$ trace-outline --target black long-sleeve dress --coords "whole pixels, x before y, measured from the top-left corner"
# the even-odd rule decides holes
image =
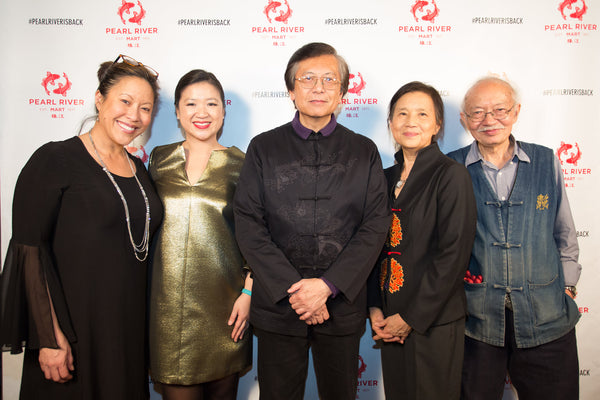
[[[135,258],[127,230],[123,205],[115,188],[105,173],[88,152],[80,139],[75,137],[65,141],[48,143],[35,152],[20,174],[15,190],[12,221],[13,233],[8,250],[0,285],[1,316],[0,337],[3,349],[18,353],[26,346],[20,399],[148,399],[145,335],[147,264]],[[40,347],[57,348],[53,330],[48,292],[52,301],[60,326],[70,343],[74,357],[74,379],[63,384],[46,380],[39,366],[38,355]],[[143,197],[135,179],[114,176],[128,203],[134,240],[138,243],[142,237],[145,223],[145,207]],[[156,230],[162,218],[162,207],[142,162],[132,157],[150,204],[151,232]]]

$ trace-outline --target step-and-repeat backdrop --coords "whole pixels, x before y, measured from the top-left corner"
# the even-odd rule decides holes
[[[444,99],[447,115],[444,151],[451,151],[472,141],[458,121],[463,94],[477,78],[490,74],[511,80],[522,94],[522,111],[514,132],[518,139],[540,143],[554,149],[561,162],[578,233],[583,269],[577,301],[583,317],[577,327],[582,399],[600,398],[600,346],[596,337],[600,330],[599,251],[593,245],[600,221],[594,205],[599,186],[600,120],[600,2],[593,0],[551,0],[527,2],[512,0],[489,2],[470,0],[248,0],[244,1],[128,0],[84,1],[73,0],[1,2],[0,22],[0,167],[2,260],[10,237],[12,196],[17,175],[33,151],[43,143],[75,136],[83,119],[94,112],[93,96],[97,85],[96,72],[99,64],[125,53],[160,71],[161,104],[152,127],[128,149],[145,160],[154,146],[182,140],[174,113],[173,94],[178,78],[191,69],[202,68],[215,73],[224,85],[227,101],[227,115],[222,144],[245,150],[252,136],[291,120],[294,111],[282,78],[287,60],[296,49],[312,40],[331,43],[350,64],[351,85],[340,111],[339,122],[376,141],[385,167],[393,163],[393,147],[386,125],[386,106],[393,93],[406,82],[419,79],[436,87]],[[384,399],[379,354],[367,333],[361,343],[357,399]],[[3,355],[4,399],[17,399],[21,357]],[[239,399],[258,399],[255,368],[242,378]],[[306,399],[317,399],[314,377],[307,384]],[[507,379],[505,399],[516,398]]]

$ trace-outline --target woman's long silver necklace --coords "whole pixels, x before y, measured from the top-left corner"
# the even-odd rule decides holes
[[[133,238],[129,211],[127,202],[119,186],[103,161],[95,145],[90,131],[89,133],[90,141],[94,150],[103,169],[114,186],[120,197],[124,207],[126,219],[126,223],[131,244],[133,248],[136,259],[141,262],[146,260],[148,254],[149,244],[150,207],[149,206],[149,202],[145,192],[133,168],[132,163],[126,153],[125,155],[133,175],[139,187],[145,202],[146,211],[144,232],[142,240],[140,244],[136,244]]]

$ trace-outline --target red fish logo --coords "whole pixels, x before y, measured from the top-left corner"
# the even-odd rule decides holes
[[[429,1],[421,0],[417,0],[411,8],[411,12],[417,22],[422,21],[427,21],[432,23],[436,22],[434,20],[439,14],[439,10],[434,0]]]
[[[273,0],[269,0],[268,4],[264,7],[264,12],[270,24],[273,20],[287,24],[288,20],[292,14],[292,9],[291,9],[287,0],[283,0],[283,4],[279,1]],[[275,17],[271,18],[272,14]],[[281,6],[285,5],[285,7]]]
[[[126,146],[126,150],[131,154],[137,157],[144,163],[148,162],[149,157],[143,145],[138,146],[140,147],[130,146]]]
[[[56,82],[62,77],[58,74],[54,74],[48,71],[46,76],[43,80],[41,84],[48,96],[52,93],[61,95],[65,98],[67,91],[71,89],[72,84],[67,77],[66,73],[63,73],[64,82]]]
[[[353,74],[349,74],[350,83],[350,87],[348,88],[348,92],[360,96],[362,91],[365,87],[366,83],[362,76],[360,72],[357,73],[358,79],[355,80],[356,76]]]
[[[561,162],[561,166],[564,162],[577,166],[577,163],[581,157],[582,153],[577,143],[575,143],[575,149],[573,145],[561,141],[561,145],[557,151],[557,156]]]
[[[145,16],[146,12],[139,0],[137,1],[137,5],[139,8],[139,10],[132,10],[136,5],[135,3],[129,2],[122,0],[122,4],[119,8],[117,13],[119,16],[123,24],[125,25],[127,21],[140,25],[142,20]]]
[[[564,20],[566,20],[567,16],[573,19],[582,20],[583,16],[587,11],[587,6],[584,0],[562,0],[559,5],[558,8]]]
[[[362,375],[366,370],[367,366],[362,357],[362,356],[359,355],[359,361],[358,376],[359,380],[362,376]]]

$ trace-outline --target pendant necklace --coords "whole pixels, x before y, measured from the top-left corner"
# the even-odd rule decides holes
[[[395,186],[397,189],[401,189],[405,184],[407,181],[409,173],[410,175],[410,170],[407,174],[406,178],[404,179],[401,178],[402,174],[407,171],[405,171],[405,167],[403,167],[401,171],[400,177],[398,180],[398,181]]]
[[[395,186],[397,189],[401,189],[406,183],[408,178],[408,175],[405,179],[399,178]]]
[[[141,262],[146,260],[149,248],[149,234],[150,212],[149,202],[145,192],[133,168],[132,162],[127,154],[125,154],[132,173],[139,187],[145,202],[146,211],[144,232],[142,240],[140,244],[136,244],[133,238],[129,211],[127,202],[119,186],[103,161],[94,143],[91,132],[92,131],[88,131],[92,146],[104,171],[120,196],[125,211],[126,223],[131,244],[133,248],[136,259]]]

